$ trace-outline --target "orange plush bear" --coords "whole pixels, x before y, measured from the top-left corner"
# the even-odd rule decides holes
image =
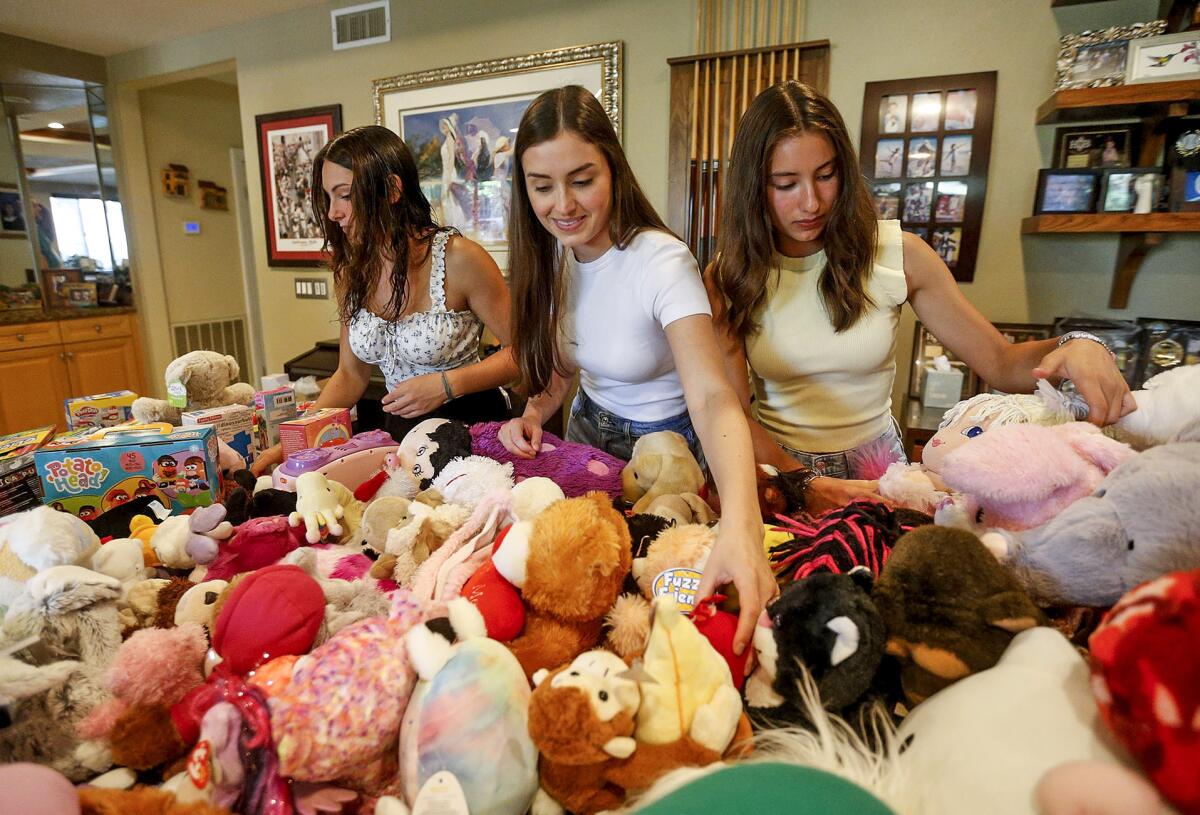
[[[591,492],[584,496],[556,501],[531,521],[515,522],[492,559],[495,567],[508,581],[521,590],[528,611],[523,632],[507,644],[530,679],[536,671],[561,666],[599,642],[604,616],[612,608],[631,565],[631,542],[627,524],[604,492]]]

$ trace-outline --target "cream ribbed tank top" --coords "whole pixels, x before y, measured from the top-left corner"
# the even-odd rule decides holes
[[[759,316],[761,329],[745,340],[758,420],[781,444],[802,452],[821,453],[852,449],[881,435],[889,427],[895,364],[894,354],[900,308],[907,298],[907,285],[903,270],[902,232],[898,221],[880,221],[876,259],[866,287],[875,303],[849,330],[836,334],[823,305],[817,285],[826,260],[824,251],[798,259],[776,255],[777,266],[768,277],[768,301]]]

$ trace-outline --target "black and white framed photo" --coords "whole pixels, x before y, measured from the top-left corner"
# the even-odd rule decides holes
[[[1100,179],[1100,171],[1088,169],[1044,169],[1039,172],[1034,214],[1064,214],[1091,213],[1095,211]]]
[[[1053,167],[1078,169],[1112,167],[1129,167],[1133,165],[1138,144],[1137,140],[1138,130],[1134,124],[1120,125],[1101,125],[1060,128],[1056,132],[1052,163]]]
[[[1126,75],[1126,65],[1131,41],[1161,34],[1167,25],[1164,19],[1123,26],[1116,26],[1105,29],[1066,34],[1060,38],[1060,47],[1056,67],[1055,91],[1091,87],[1105,87],[1124,84]]]
[[[322,250],[324,242],[319,223],[312,210],[311,185],[314,159],[323,146],[341,131],[341,104],[257,115],[255,119],[258,138],[262,195],[267,241],[267,262],[270,267],[320,267],[326,260]]]
[[[1145,214],[1153,211],[1163,189],[1164,177],[1159,168],[1122,168],[1105,170],[1102,176],[1102,181],[1098,199],[1097,210],[1102,213],[1134,213]]]

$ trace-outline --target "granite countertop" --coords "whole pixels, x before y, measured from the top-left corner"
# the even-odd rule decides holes
[[[81,319],[136,313],[136,308],[132,306],[99,306],[82,308],[70,307],[61,307],[45,309],[0,309],[0,325],[7,325],[51,321]]]

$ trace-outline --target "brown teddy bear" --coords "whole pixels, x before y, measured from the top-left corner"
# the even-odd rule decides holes
[[[141,423],[169,422],[178,425],[181,421],[182,410],[198,410],[235,404],[252,405],[254,397],[253,385],[237,381],[240,371],[238,363],[234,357],[211,351],[198,350],[190,352],[173,360],[166,368],[165,378],[169,394],[175,388],[183,387],[187,406],[182,409],[174,406],[167,400],[142,397],[135,400],[131,408],[134,418]]]
[[[528,611],[523,632],[508,644],[529,678],[538,670],[561,666],[600,641],[604,616],[614,604],[631,564],[631,542],[627,524],[605,493],[594,491],[584,496],[556,501],[533,520],[515,523],[492,560],[498,572],[521,591]]]

